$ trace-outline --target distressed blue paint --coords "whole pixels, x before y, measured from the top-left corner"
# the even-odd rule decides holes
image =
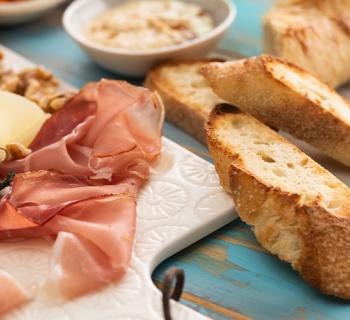
[[[184,268],[187,276],[186,291],[194,295],[229,309],[237,310],[256,319],[287,319],[291,320],[302,319],[316,320],[327,319],[343,320],[350,319],[350,306],[338,300],[325,297],[305,284],[289,266],[266,253],[221,240],[222,236],[247,242],[257,245],[254,237],[248,227],[240,221],[236,221],[171,258],[158,267],[154,274],[156,280],[161,281],[165,270],[174,265]],[[43,20],[24,26],[8,28],[0,28],[0,42],[54,71],[58,75],[75,86],[80,86],[89,81],[97,80],[102,77],[119,78],[94,65],[89,59],[69,38],[59,26],[59,11]],[[220,47],[238,51],[246,55],[258,54],[261,50],[260,41],[260,17],[273,0],[236,0],[238,15],[236,22]],[[170,124],[165,124],[165,135],[180,143],[203,153],[207,152],[206,148]],[[202,250],[211,246],[226,249],[227,258],[222,261],[218,260]],[[228,318],[200,305],[184,302],[191,307],[218,320],[223,320]],[[141,79],[125,79],[139,84]],[[221,269],[223,265],[233,267],[226,270]]]
[[[247,56],[259,54],[261,51],[261,17],[266,10],[270,7],[274,0],[237,0],[235,1],[237,8],[237,17],[226,38],[220,46],[220,47],[237,51]]]
[[[237,229],[242,226],[241,222],[236,221],[199,242],[195,245],[181,252],[165,262],[155,271],[154,278],[160,281],[165,270],[171,266],[177,266],[185,269],[187,280],[185,290],[201,297],[205,298],[228,309],[232,308],[244,314],[257,319],[279,319],[298,320],[303,319],[316,320],[327,319],[343,320],[350,319],[350,305],[341,301],[323,296],[303,282],[297,273],[293,271],[291,267],[268,254],[252,250],[241,246],[231,245],[218,239],[223,235],[235,238],[243,238],[254,241],[254,237],[251,232],[243,234]],[[222,246],[228,246],[227,252],[228,256],[227,260],[246,270],[238,270],[233,268],[216,276],[203,270],[210,268],[210,265],[198,265],[196,262],[201,248],[213,245]],[[207,311],[209,315],[216,319],[222,319],[220,315]],[[238,281],[248,286],[242,288],[233,283]],[[211,265],[215,266],[214,258]]]

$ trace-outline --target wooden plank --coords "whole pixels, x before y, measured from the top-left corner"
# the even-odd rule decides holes
[[[200,305],[205,308],[209,311],[209,310],[219,315],[224,316],[230,319],[237,320],[253,320],[250,317],[243,315],[237,311],[236,311],[232,309],[228,309],[200,297],[199,297],[187,292],[183,292],[182,296],[181,297],[182,302],[186,302],[187,304],[191,304]],[[158,281],[155,281],[156,286],[160,289],[162,288],[162,283]]]

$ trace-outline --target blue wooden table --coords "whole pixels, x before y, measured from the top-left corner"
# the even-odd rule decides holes
[[[157,283],[162,282],[164,271],[174,265],[185,269],[187,280],[182,302],[215,319],[284,319],[295,320],[308,319],[313,320],[330,319],[345,320],[350,319],[350,305],[341,301],[325,297],[304,283],[298,275],[289,266],[264,251],[256,241],[249,227],[237,220],[166,261],[155,270],[153,277]],[[18,27],[0,28],[0,42],[53,71],[57,75],[75,86],[80,86],[89,81],[98,80],[102,77],[118,78],[118,76],[108,73],[97,66],[70,40],[61,27],[61,18],[62,10],[57,10],[48,16],[34,23]],[[271,6],[272,0],[236,0],[238,16],[228,35],[219,46],[224,49],[237,51],[244,55],[258,54],[261,50],[261,36],[260,20],[263,13]],[[209,159],[207,149],[188,136],[171,125],[165,124],[165,135],[203,157]],[[141,79],[126,79],[138,84]]]

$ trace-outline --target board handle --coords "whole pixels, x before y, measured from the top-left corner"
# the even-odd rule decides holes
[[[176,301],[180,301],[180,300],[184,286],[185,280],[185,274],[183,269],[178,268],[174,267],[167,270],[163,284],[162,292],[163,314],[165,320],[172,320],[170,305],[170,300],[172,299]],[[173,290],[172,286],[175,281],[175,286]]]

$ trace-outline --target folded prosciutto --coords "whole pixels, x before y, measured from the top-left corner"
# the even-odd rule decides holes
[[[44,287],[53,295],[71,299],[119,279],[126,273],[131,255],[134,234],[136,213],[136,196],[142,184],[149,176],[149,166],[161,152],[161,132],[163,121],[163,106],[159,99],[144,88],[136,87],[121,81],[102,80],[101,82],[87,85],[60,110],[46,121],[30,146],[32,153],[23,159],[0,164],[0,177],[5,178],[10,171],[16,174],[10,186],[2,191],[3,196],[0,201],[0,240],[51,236],[55,237],[49,276]],[[0,297],[5,297],[8,290],[12,291],[11,302],[0,299],[0,313],[27,300],[22,287],[17,281],[9,276],[1,276],[5,274],[0,270]]]

